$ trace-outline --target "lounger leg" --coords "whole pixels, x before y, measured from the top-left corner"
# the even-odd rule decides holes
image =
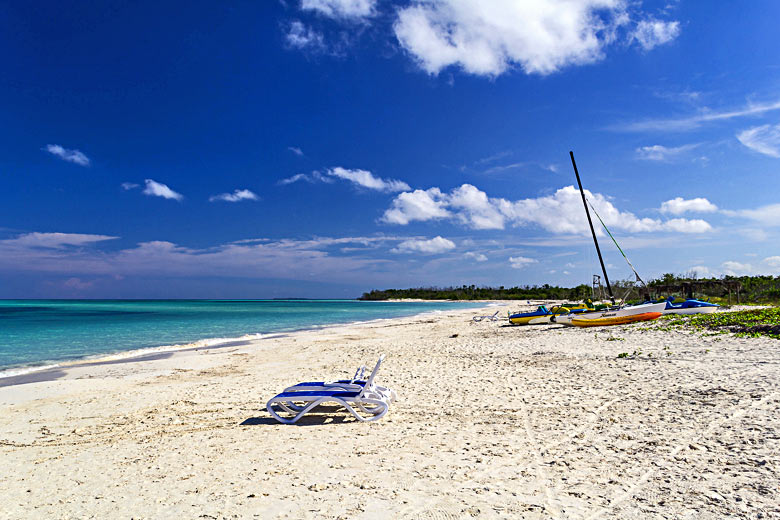
[[[276,401],[272,398],[267,404],[267,411],[277,420],[285,424],[293,424],[309,411],[319,405],[323,402],[329,400],[328,398],[320,398],[319,400],[313,401],[304,407],[291,419],[284,418],[277,414],[273,407],[274,404],[279,404],[281,408],[291,411],[280,401]]]

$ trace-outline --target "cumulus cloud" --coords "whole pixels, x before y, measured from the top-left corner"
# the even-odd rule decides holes
[[[660,145],[645,146],[636,149],[637,156],[641,159],[646,160],[663,161],[672,159],[680,155],[697,147],[699,144],[689,144],[676,147],[667,147]]]
[[[179,201],[183,199],[183,195],[174,191],[164,184],[155,181],[151,179],[146,179],[145,182],[146,185],[143,191],[144,194],[151,196],[156,196]]]
[[[406,240],[398,244],[397,247],[390,251],[400,253],[410,253],[439,254],[453,249],[457,246],[451,240],[438,236],[430,239],[412,239]]]
[[[712,229],[711,225],[706,221],[699,219],[692,219],[674,218],[663,223],[663,229],[681,233],[705,233],[711,231]]]
[[[780,256],[770,256],[772,257],[768,257],[763,260],[765,263],[771,267],[776,268],[780,268]]]
[[[351,170],[340,167],[328,169],[327,174],[331,176],[347,180],[361,187],[368,189],[384,192],[399,192],[409,190],[410,186],[402,181],[392,179],[386,180],[376,177],[369,171],[358,169]]]
[[[504,217],[499,210],[488,198],[486,194],[470,184],[465,184],[460,187],[453,190],[447,199],[449,206],[454,209],[455,213],[460,221],[472,229],[502,229],[504,226]]]
[[[402,225],[406,225],[413,221],[425,221],[449,217],[451,214],[445,207],[446,204],[443,193],[437,188],[431,188],[427,190],[416,190],[412,192],[405,192],[398,195],[393,201],[390,208],[385,211],[381,220],[387,223]]]
[[[463,256],[468,259],[472,259],[478,262],[483,262],[488,260],[487,256],[481,253],[471,252],[466,252]]]
[[[458,66],[470,74],[496,76],[515,66],[530,74],[550,74],[567,66],[591,63],[603,58],[605,48],[618,39],[618,29],[631,25],[630,6],[624,0],[548,0],[544,2],[509,0],[476,1],[470,2],[459,0],[413,0],[410,5],[399,10],[393,29],[400,44],[429,74],[437,74],[447,66]],[[676,22],[652,21],[639,22],[631,37],[644,45],[654,46],[673,39],[680,30]]]
[[[535,225],[553,233],[589,234],[589,229],[584,218],[579,191],[573,186],[562,187],[552,195],[512,201],[501,198],[492,198],[471,184],[465,184],[447,193],[443,193],[437,188],[400,193],[393,201],[381,220],[391,224],[405,225],[411,222],[451,218],[472,229],[504,229],[507,224],[518,226]],[[620,211],[603,195],[586,191],[586,195],[609,228],[632,232],[669,231],[691,233],[699,233],[711,230],[710,224],[702,220],[673,219],[665,222],[657,219],[640,218],[629,212]]]
[[[737,136],[738,140],[745,146],[759,153],[780,159],[780,124],[776,125],[770,125],[768,124],[747,129],[741,132]]]
[[[676,198],[663,202],[660,209],[661,213],[666,213],[674,215],[680,215],[687,212],[714,212],[718,209],[716,205],[707,200],[709,199],[703,198],[683,199],[682,197],[676,197]]]
[[[522,269],[533,263],[537,263],[537,260],[527,257],[520,256],[516,257],[509,257],[510,266],[515,269]]]
[[[232,193],[225,193],[212,196],[209,199],[210,202],[218,201],[235,202],[246,200],[251,200],[256,201],[260,199],[256,194],[251,191],[247,189],[237,189]]]
[[[649,50],[655,47],[669,42],[675,39],[680,33],[680,27],[678,21],[669,22],[654,19],[650,20],[643,20],[638,23],[634,32],[632,33],[631,38],[639,43],[644,50]]]
[[[328,17],[345,20],[358,20],[370,17],[375,13],[375,8],[377,0],[301,0],[301,9],[313,11]]]
[[[83,166],[89,166],[90,160],[85,154],[78,150],[74,149],[68,149],[56,144],[49,144],[43,149],[65,161],[74,163]]]

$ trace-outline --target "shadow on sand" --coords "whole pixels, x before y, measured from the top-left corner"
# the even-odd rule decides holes
[[[328,405],[323,405],[315,408],[298,420],[293,426],[316,426],[357,423],[359,422],[340,406]],[[277,421],[265,412],[263,416],[257,417],[250,417],[239,424],[239,426],[254,426],[263,425],[288,426]],[[343,414],[338,412],[343,410]]]

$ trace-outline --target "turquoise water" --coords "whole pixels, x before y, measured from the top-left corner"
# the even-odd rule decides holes
[[[428,311],[475,307],[474,303],[452,302],[366,302],[351,300],[77,300],[0,300],[0,373],[13,368],[39,366],[108,354],[169,345],[179,345],[212,338],[233,338],[245,335],[298,330],[333,324],[413,315]]]

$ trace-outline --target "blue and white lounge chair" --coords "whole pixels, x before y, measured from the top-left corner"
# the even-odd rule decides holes
[[[322,381],[302,382],[284,389],[285,393],[292,392],[330,390],[360,391],[364,388],[367,382],[364,378],[365,376],[365,365],[360,365],[352,379],[343,379],[332,381]],[[387,398],[389,403],[391,403],[397,400],[397,394],[391,389],[377,385],[374,381],[374,390]],[[296,409],[293,405],[291,408]]]
[[[389,396],[379,392],[374,384],[374,380],[385,356],[381,355],[371,374],[361,389],[351,391],[340,388],[331,389],[320,387],[314,390],[286,391],[279,394],[270,399],[267,404],[267,410],[278,421],[287,424],[294,424],[304,415],[321,404],[328,402],[333,402],[342,406],[360,421],[372,421],[377,420],[384,416],[389,409]],[[278,414],[281,412],[293,415],[291,417],[283,417]],[[356,408],[364,414],[357,413]]]

